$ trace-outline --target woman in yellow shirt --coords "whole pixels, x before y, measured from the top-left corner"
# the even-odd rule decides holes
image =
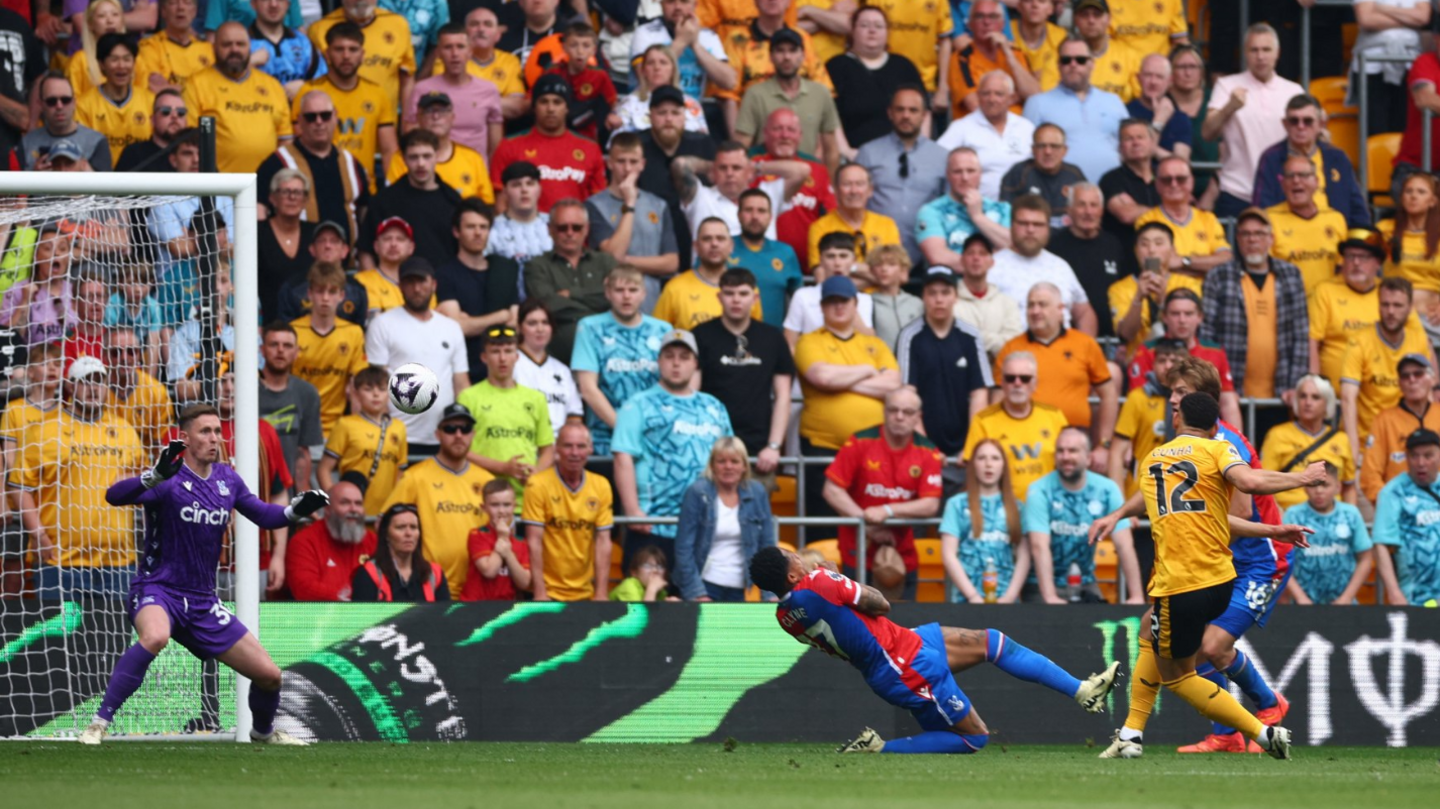
[[[150,140],[152,133],[151,115],[155,97],[148,89],[134,83],[135,68],[138,46],[135,41],[123,34],[107,34],[100,39],[95,51],[103,79],[102,84],[76,97],[76,120],[81,124],[95,130],[107,138],[111,152],[112,165],[117,162],[122,151],[131,144]]]
[[[1261,449],[1261,458],[1265,468],[1283,471],[1303,469],[1306,464],[1318,461],[1328,461],[1337,468],[1342,486],[1342,500],[1353,505],[1356,501],[1356,470],[1347,436],[1333,427],[1338,407],[1336,392],[1324,376],[1312,374],[1301,378],[1295,387],[1292,409],[1294,420],[1275,426],[1268,431]],[[1305,489],[1293,489],[1275,494],[1275,499],[1282,511],[1307,500]],[[1309,450],[1303,459],[1298,456]]]
[[[101,84],[103,80],[95,50],[98,40],[107,33],[126,33],[123,15],[123,10],[118,0],[93,0],[85,11],[85,26],[81,32],[82,48],[73,54],[66,69],[66,76],[71,83],[74,93],[77,98]]]
[[[1410,280],[1414,287],[1414,307],[1432,338],[1440,332],[1440,247],[1440,186],[1435,178],[1426,173],[1418,173],[1406,179],[1402,188],[1399,212],[1395,219],[1380,222],[1378,228],[1387,245],[1387,255],[1383,270],[1384,276],[1399,276]]]

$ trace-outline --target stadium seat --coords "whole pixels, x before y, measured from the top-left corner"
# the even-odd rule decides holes
[[[1096,543],[1094,555],[1095,573],[1097,584],[1108,603],[1119,603],[1119,579],[1118,560],[1112,540],[1106,539]]]
[[[1347,76],[1314,78],[1310,84],[1310,93],[1319,100],[1327,118],[1327,127],[1332,145],[1346,152],[1354,165],[1358,165],[1360,154],[1358,140],[1358,108],[1345,103],[1348,84]]]
[[[1402,137],[1402,133],[1385,133],[1369,137],[1367,143],[1367,189],[1373,206],[1393,208],[1395,204],[1389,195],[1390,185],[1393,173],[1393,160],[1399,149]]]
[[[776,478],[777,489],[771,493],[771,506],[772,514],[777,517],[792,517],[797,516],[797,491],[795,478],[791,476],[780,476]],[[779,539],[794,545],[798,544],[798,527],[794,525],[779,525]]]
[[[946,577],[941,554],[941,541],[937,539],[915,539],[915,546],[919,564],[918,573],[917,602],[932,603],[942,603],[946,601]]]
[[[1354,114],[1358,113],[1358,108],[1345,104],[1345,99],[1348,88],[1348,78],[1344,76],[1332,76],[1312,79],[1310,83],[1310,94],[1320,101],[1322,108],[1328,113],[1332,114],[1341,112]]]
[[[838,570],[841,564],[841,556],[838,546],[838,540],[833,539],[811,541],[805,545],[806,549],[816,551],[822,554],[826,560],[834,564]]]

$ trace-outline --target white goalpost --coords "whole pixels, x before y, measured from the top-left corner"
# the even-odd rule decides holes
[[[149,282],[159,288],[165,270],[178,267],[182,253],[147,235],[144,223],[173,210],[186,213],[173,227],[226,228],[219,208],[233,205],[228,243],[192,238],[185,244],[218,245],[218,249],[186,265],[197,275],[228,263],[234,292],[230,313],[209,302],[233,329],[233,465],[251,491],[261,492],[258,387],[257,189],[254,174],[68,173],[0,172],[0,328],[13,335],[3,349],[8,373],[0,378],[13,428],[25,407],[38,416],[7,433],[1,420],[6,481],[0,560],[5,564],[0,585],[0,738],[74,738],[89,724],[116,658],[135,638],[124,612],[123,576],[90,579],[97,555],[110,559],[108,571],[122,571],[114,559],[141,559],[142,509],[96,508],[93,493],[128,434],[122,426],[113,446],[103,439],[76,450],[63,426],[46,432],[51,412],[61,425],[68,405],[55,395],[64,372],[40,366],[75,369],[76,351],[88,357],[104,342],[107,369],[118,356],[139,357],[136,368],[126,368],[128,380],[169,376],[170,407],[153,406],[148,430],[134,424],[145,469],[155,459],[157,437],[179,409],[172,367],[186,359],[164,359],[184,336],[181,329],[151,329],[150,343],[126,354],[111,344],[112,309],[119,314],[119,329],[137,334],[125,312],[148,312],[149,301],[113,298]],[[153,667],[141,692],[116,715],[113,738],[248,740],[252,720],[247,705],[249,682],[220,666],[220,677],[208,672],[177,643],[171,643]],[[260,531],[249,520],[233,519],[234,614],[259,635]],[[85,559],[73,539],[104,523],[111,536],[134,537],[132,547],[110,547]],[[212,290],[216,278],[207,278],[153,312],[204,310],[195,290]],[[86,507],[65,486],[65,471],[90,486]],[[106,295],[104,324],[94,322],[95,301],[77,299],[81,294]],[[63,248],[64,281],[54,275],[61,262],[36,267]],[[37,322],[49,302],[61,325]],[[196,379],[201,390],[220,390],[217,378]],[[107,416],[120,409],[112,381]],[[208,376],[216,364],[202,361],[191,370]],[[193,209],[202,197],[214,198],[214,205]],[[191,717],[201,704],[208,706],[198,723]]]

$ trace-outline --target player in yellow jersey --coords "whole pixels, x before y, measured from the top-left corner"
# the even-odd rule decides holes
[[[18,504],[26,533],[33,538],[41,560],[37,583],[42,599],[57,599],[80,591],[123,597],[135,563],[136,540],[133,513],[107,505],[105,494],[110,485],[123,478],[139,474],[146,463],[139,438],[132,426],[105,413],[108,371],[101,360],[83,356],[72,363],[63,386],[61,411],[56,418],[35,422],[22,434],[16,466],[7,475],[6,486]]]
[[[368,367],[364,350],[364,333],[362,327],[337,317],[339,308],[345,299],[346,273],[337,263],[319,262],[312,266],[307,276],[310,313],[292,321],[296,333],[299,352],[291,369],[294,374],[315,386],[319,394],[322,431],[327,435],[345,410],[348,384],[353,376]]]
[[[585,470],[592,446],[589,429],[579,423],[566,423],[555,440],[558,448],[555,465],[530,477],[526,484],[522,519],[529,548],[535,601],[607,601],[611,563],[613,516],[613,493],[608,479]]]
[[[410,27],[403,16],[378,7],[374,0],[342,0],[342,5],[311,25],[308,32],[316,51],[325,50],[328,30],[346,21],[356,26],[363,32],[367,55],[360,72],[361,77],[377,84],[385,91],[392,112],[408,104],[417,68]]]
[[[326,433],[328,440],[317,473],[322,488],[328,491],[335,482],[358,476],[364,480],[364,508],[367,516],[378,517],[384,510],[385,501],[396,485],[408,461],[408,438],[405,425],[401,420],[390,417],[388,407],[388,371],[378,366],[370,366],[354,375],[352,382],[359,413],[341,417]]]
[[[368,51],[366,34],[354,23],[342,22],[328,29],[324,52],[329,70],[325,75],[304,84],[293,100],[293,118],[300,119],[303,97],[312,90],[321,90],[331,98],[337,118],[333,142],[353,154],[370,176],[372,194],[378,187],[376,165],[377,154],[383,167],[398,153],[397,110],[381,85],[366,77],[364,70]]]
[[[399,503],[414,504],[419,512],[426,559],[442,565],[453,600],[458,600],[469,570],[468,539],[471,530],[483,526],[487,521],[483,508],[483,488],[494,476],[468,461],[467,456],[476,422],[464,405],[451,404],[444,408],[440,424],[435,433],[440,445],[437,454],[410,467],[384,504],[384,511]]]
[[[1206,392],[1185,394],[1172,416],[1177,438],[1151,452],[1140,465],[1141,492],[1116,511],[1094,522],[1089,533],[1092,543],[1109,534],[1120,519],[1144,514],[1149,518],[1155,545],[1155,566],[1148,593],[1154,601],[1141,623],[1150,627],[1148,642],[1142,644],[1132,680],[1132,705],[1138,689],[1159,682],[1212,721],[1234,727],[1276,759],[1290,759],[1291,733],[1286,727],[1268,726],[1241,706],[1226,690],[1196,675],[1196,660],[1207,626],[1229,608],[1235,575],[1230,545],[1233,536],[1263,537],[1307,547],[1310,529],[1291,525],[1263,525],[1231,515],[1233,493],[1263,495],[1324,482],[1324,463],[1315,461],[1299,474],[1252,468],[1228,441],[1215,440],[1220,404]],[[1141,730],[1128,719],[1102,758],[1136,758],[1141,754]]]
[[[214,45],[216,64],[194,75],[187,81],[183,95],[187,111],[187,125],[198,126],[200,117],[214,116],[217,124],[216,144],[217,162],[220,171],[230,173],[251,173],[283,142],[292,138],[291,118],[284,89],[273,77],[249,66],[250,45],[248,31],[238,23],[228,22],[216,29]]]
[[[136,83],[154,92],[167,88],[182,90],[190,77],[212,65],[214,57],[210,43],[196,35],[192,26],[197,12],[196,0],[161,0],[159,7],[161,31],[141,40],[135,69]]]

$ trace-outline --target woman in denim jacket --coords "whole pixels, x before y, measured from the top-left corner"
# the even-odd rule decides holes
[[[693,601],[742,602],[751,583],[748,570],[750,558],[761,548],[776,543],[768,493],[763,485],[752,479],[747,450],[743,442],[736,437],[722,437],[714,444],[708,465],[700,478],[687,490],[682,504],[675,546],[674,582],[684,599]]]

